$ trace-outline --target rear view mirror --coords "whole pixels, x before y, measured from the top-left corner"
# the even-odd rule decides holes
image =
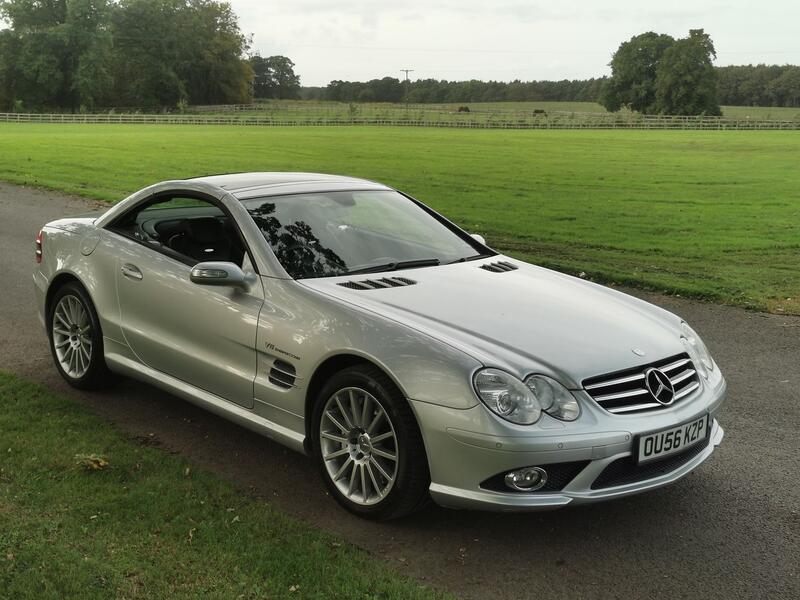
[[[469,235],[478,242],[485,246],[486,245],[486,241],[484,237],[483,236],[479,234],[474,233]]]
[[[231,262],[214,262],[202,262],[195,265],[192,269],[190,275],[190,280],[194,283],[200,285],[236,287],[247,291],[256,278],[253,274],[245,274],[243,270],[237,265]]]

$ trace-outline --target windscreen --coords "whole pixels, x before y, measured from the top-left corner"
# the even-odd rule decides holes
[[[295,279],[337,276],[359,272],[375,272],[450,263],[475,257],[481,248],[463,238],[410,199],[393,190],[329,192],[249,199],[242,201],[286,271]]]

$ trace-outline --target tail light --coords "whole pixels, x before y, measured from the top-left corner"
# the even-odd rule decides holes
[[[35,253],[36,263],[39,264],[42,262],[42,252],[43,232],[41,229],[37,234],[35,238]]]

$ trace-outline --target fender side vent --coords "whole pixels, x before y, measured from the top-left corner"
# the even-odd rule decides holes
[[[286,389],[293,387],[296,379],[296,371],[294,366],[282,360],[276,359],[269,373],[268,380],[273,384],[279,387]]]
[[[349,281],[338,283],[338,285],[352,289],[359,290],[366,290],[381,289],[407,286],[416,284],[418,282],[402,277],[389,277],[380,279],[370,280]]]
[[[481,265],[480,268],[488,271],[498,273],[511,271],[519,269],[518,267],[508,262],[502,261],[497,262],[489,263]]]

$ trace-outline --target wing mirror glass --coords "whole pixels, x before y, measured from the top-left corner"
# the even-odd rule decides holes
[[[242,289],[247,290],[256,278],[252,273],[246,273],[237,265],[231,262],[202,262],[195,265],[192,269],[190,275],[190,280],[194,283],[199,285],[222,286],[236,287]]]
[[[478,242],[485,246],[486,245],[486,241],[484,237],[483,236],[479,234],[474,233],[469,235]]]

